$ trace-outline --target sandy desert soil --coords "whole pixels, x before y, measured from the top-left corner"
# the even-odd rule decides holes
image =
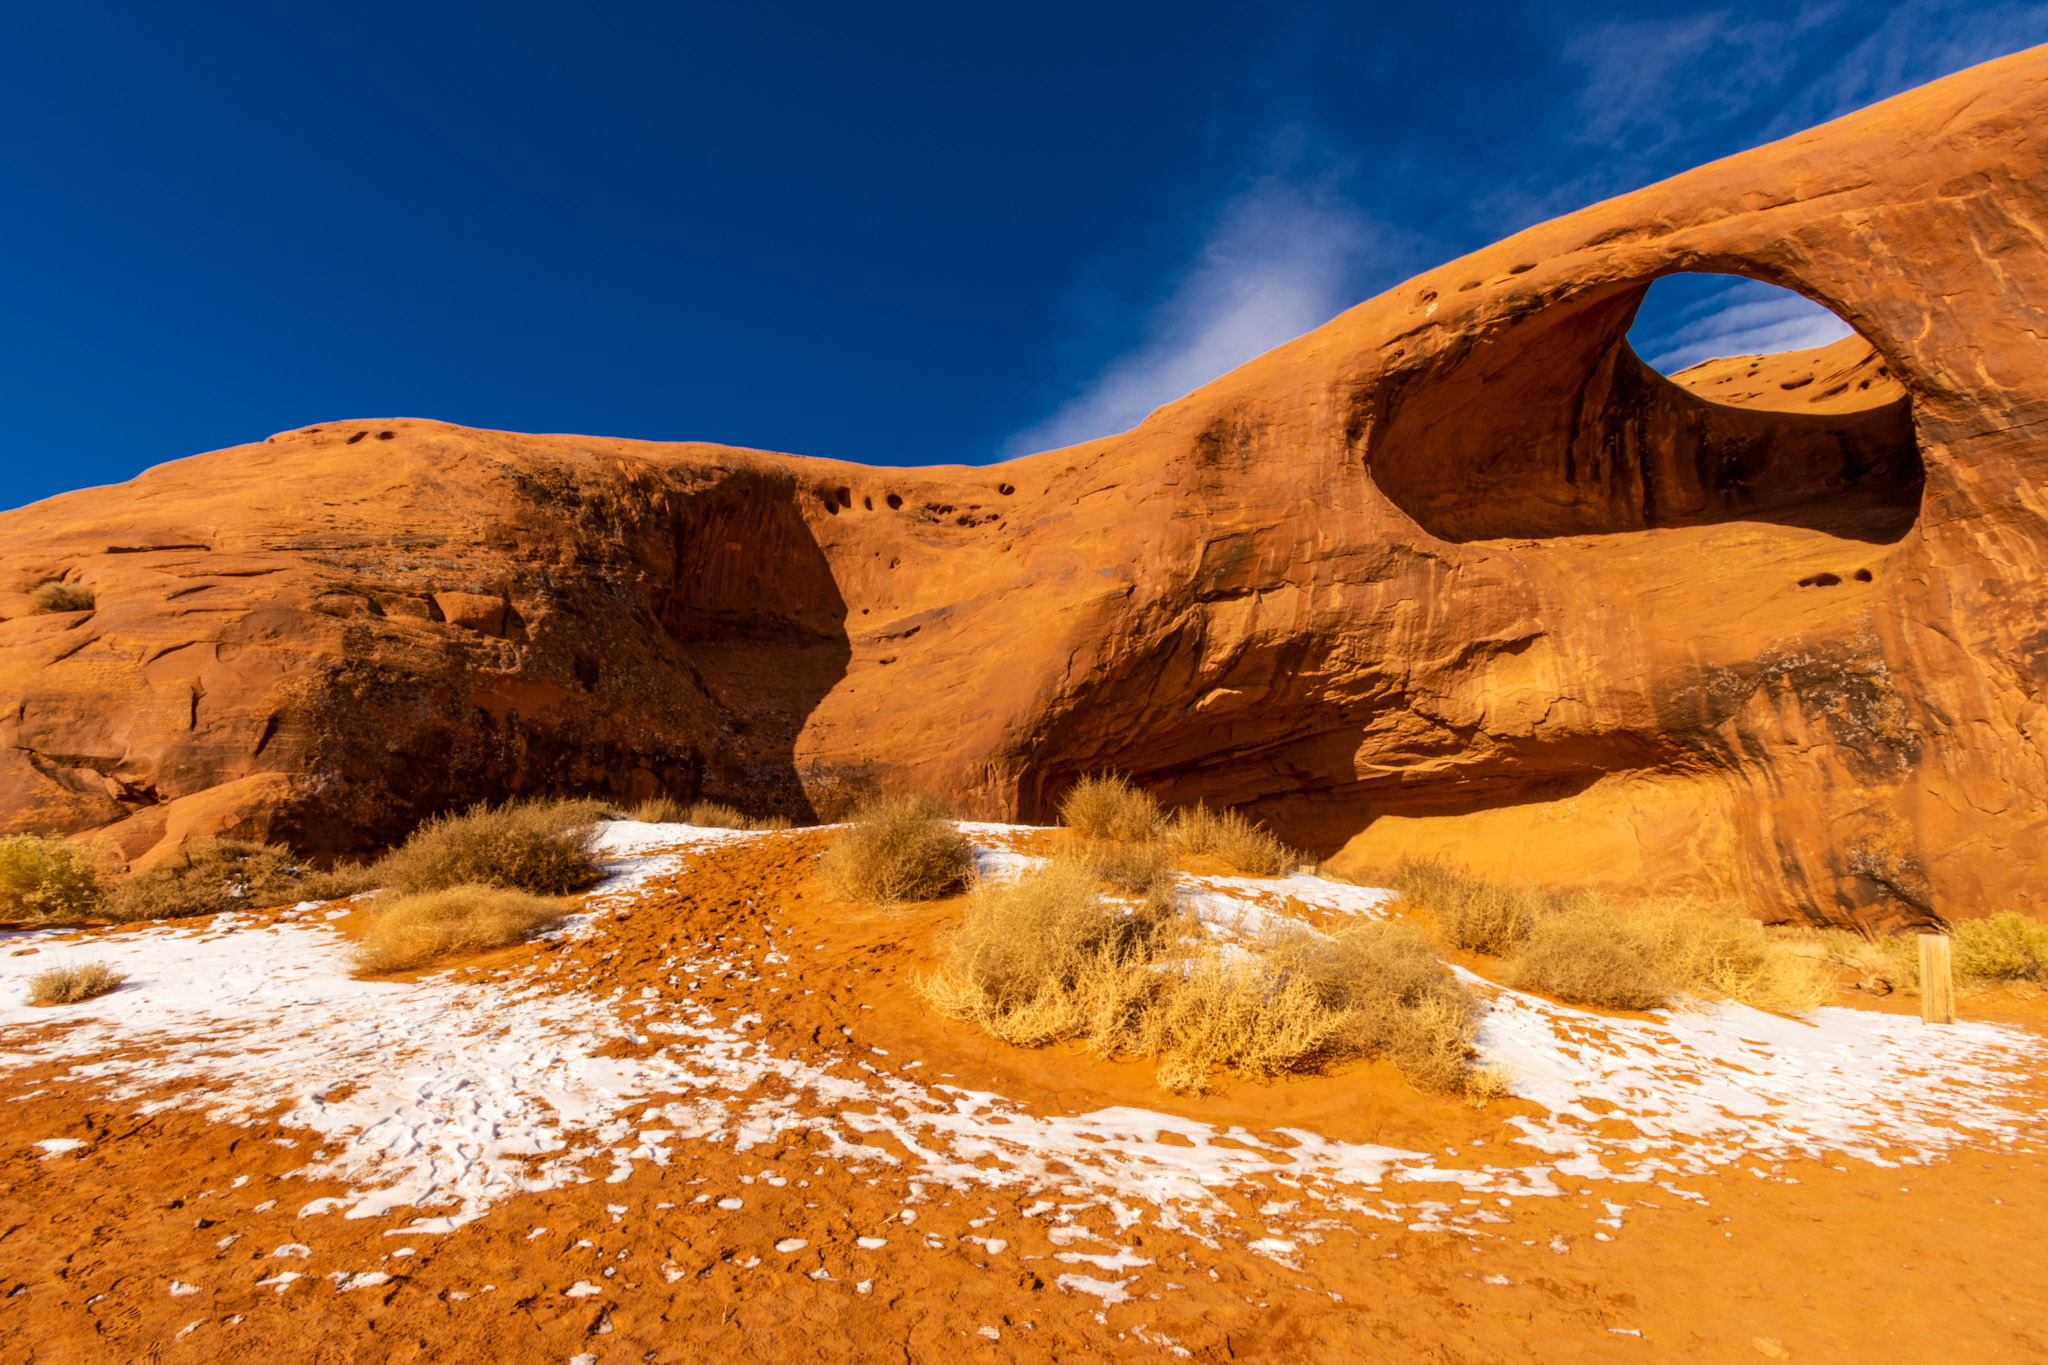
[[[1005,1047],[927,1010],[914,989],[957,902],[892,914],[826,901],[810,883],[819,833],[749,835],[615,825],[619,873],[560,934],[446,972],[383,984],[350,981],[339,952],[362,915],[322,906],[110,931],[17,933],[0,947],[0,1357],[10,1361],[240,1361],[1153,1360],[2004,1360],[2048,1357],[2048,1125],[2040,1120],[2047,1011],[2022,1000],[1979,1001],[1967,1026],[1937,1031],[1889,1009],[1827,1009],[1813,1025],[1735,1010],[1605,1019],[1496,990],[1482,1049],[1517,1069],[1517,1097],[1481,1108],[1415,1093],[1385,1066],[1184,1098],[1161,1093],[1143,1066]],[[1378,910],[1375,894],[1301,877],[1264,885],[1211,876],[1188,887],[1216,919],[1278,913],[1314,922]],[[129,967],[123,992],[60,1012],[17,1005],[28,969],[83,956]],[[1047,836],[974,826],[993,873]]]

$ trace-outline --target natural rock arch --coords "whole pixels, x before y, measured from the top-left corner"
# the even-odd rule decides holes
[[[1732,376],[1724,365],[1686,382],[1662,376],[1635,354],[1626,336],[1651,280],[1605,284],[1511,320],[1415,370],[1386,398],[1369,465],[1379,489],[1431,535],[1456,542],[1596,534],[1745,520],[1783,523],[1884,544],[1902,539],[1918,512],[1924,476],[1908,395],[1881,356],[1860,335],[1818,354],[1760,358],[1761,387],[1829,396],[1825,406],[1776,403],[1768,391],[1731,403],[1713,391]]]
[[[0,516],[0,828],[106,833],[130,858],[157,857],[202,832],[292,839],[310,853],[358,851],[453,803],[529,792],[668,793],[828,815],[872,789],[926,788],[986,817],[1043,818],[1074,774],[1114,766],[1187,801],[1242,807],[1359,875],[1404,855],[1443,853],[1495,874],[1744,898],[1768,916],[1871,923],[2047,907],[2040,851],[2048,841],[2048,635],[2039,565],[2048,561],[2048,369],[2038,301],[2048,295],[2048,49],[1994,62],[1822,127],[1536,227],[1391,290],[1154,413],[1134,431],[990,468],[880,469],[725,447],[479,431],[408,418],[304,428]],[[1893,413],[1792,424],[1751,404],[1712,411],[1623,351],[1628,315],[1646,282],[1682,269],[1733,272],[1801,291],[1853,325],[1907,390],[1918,477]],[[37,614],[30,591],[53,578],[91,591],[90,611]]]

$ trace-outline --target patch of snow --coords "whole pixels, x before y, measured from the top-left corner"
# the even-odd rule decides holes
[[[1100,1298],[1106,1306],[1112,1306],[1129,1301],[1131,1297],[1125,1288],[1135,1281],[1136,1277],[1127,1277],[1113,1281],[1102,1280],[1073,1273],[1056,1276],[1055,1283],[1069,1292],[1088,1294]]]
[[[374,1271],[351,1274],[340,1272],[333,1273],[330,1278],[334,1280],[337,1292],[347,1292],[355,1289],[372,1287],[389,1282],[390,1277],[387,1273]]]
[[[1806,1023],[1727,1004],[1623,1020],[1552,1004],[1464,976],[1490,1003],[1477,1040],[1483,1060],[1511,1070],[1516,1093],[1547,1112],[1510,1119],[1544,1160],[1512,1167],[1473,1147],[1439,1157],[1286,1128],[1267,1135],[1133,1107],[1040,1115],[1003,1096],[944,1083],[780,1057],[756,1039],[757,1015],[722,1022],[685,994],[627,1024],[640,1002],[548,989],[543,973],[482,983],[444,974],[405,984],[350,979],[342,937],[321,918],[284,916],[262,933],[254,916],[228,914],[203,923],[160,922],[93,936],[89,955],[129,973],[131,989],[75,1006],[58,1029],[41,1013],[3,1001],[37,963],[0,956],[0,1068],[78,1056],[68,1079],[139,1097],[166,1082],[188,1082],[175,1099],[141,1103],[145,1114],[178,1103],[233,1121],[284,1108],[283,1123],[309,1130],[328,1154],[299,1173],[346,1182],[350,1196],[312,1200],[300,1212],[370,1217],[404,1206],[445,1210],[394,1232],[447,1232],[508,1195],[594,1178],[586,1166],[607,1160],[619,1180],[641,1162],[665,1165],[675,1144],[713,1140],[743,1151],[795,1125],[811,1129],[835,1160],[906,1165],[919,1179],[963,1188],[1012,1188],[1100,1205],[1142,1200],[1169,1226],[1205,1223],[1224,1207],[1216,1191],[1247,1180],[1319,1181],[1396,1193],[1403,1181],[1459,1185],[1472,1195],[1554,1196],[1556,1174],[1659,1183],[1736,1162],[1847,1152],[1872,1161],[1918,1160],[1964,1141],[2010,1141],[2030,1121],[2022,1087],[2048,1050],[2027,1032],[1989,1023],[1933,1028],[1912,1019],[1841,1009],[1819,1009]],[[1308,912],[1359,917],[1381,912],[1387,894],[1298,875],[1290,878],[1185,878],[1188,906],[1225,934],[1251,933]],[[613,822],[603,828],[615,875],[565,933],[590,934],[693,847],[771,835]],[[1425,1204],[1414,1226],[1445,1232],[1482,1220],[1479,1212]],[[711,949],[677,967],[686,980],[711,980],[734,963]],[[620,1039],[661,1041],[649,1056],[602,1056]],[[1024,860],[983,848],[989,876]],[[739,1099],[769,1076],[785,1084],[771,1097]],[[50,958],[85,951],[43,933]],[[357,1083],[334,1100],[337,1076]]]

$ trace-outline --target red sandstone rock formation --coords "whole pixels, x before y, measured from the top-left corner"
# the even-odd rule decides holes
[[[986,815],[1036,819],[1079,772],[1115,766],[1174,800],[1241,805],[1353,871],[1433,852],[1513,875],[1742,896],[1768,916],[1893,922],[2047,907],[2039,873],[2048,810],[2042,562],[2048,561],[2048,371],[2040,301],[2048,297],[2048,48],[1991,63],[1815,130],[1549,223],[1419,277],[1162,409],[1131,433],[990,468],[879,469],[720,447],[484,432],[413,420],[322,424],[0,516],[0,814],[6,829],[104,830],[134,859],[217,829],[338,853],[372,848],[446,806],[517,792],[701,793],[755,808],[828,814],[876,786],[933,787]],[[1798,290],[1849,320],[1864,340],[1761,362],[1715,361],[1668,381],[1637,360],[1623,336],[1649,282],[1680,269],[1735,272]],[[91,611],[33,615],[27,592],[49,578],[91,587]]]

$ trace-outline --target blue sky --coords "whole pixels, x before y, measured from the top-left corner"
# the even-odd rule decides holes
[[[341,417],[422,416],[497,428],[729,442],[876,463],[983,462],[1127,428],[1147,411],[1412,274],[1536,222],[1812,124],[1986,58],[2048,40],[2048,3],[1233,5],[834,6],[113,4],[74,1],[11,6],[0,53],[4,353],[0,353],[0,507],[130,475],[159,461]],[[1701,350],[1809,343],[1830,321],[1738,290],[1653,300],[1636,332],[1643,351],[1670,369]]]

